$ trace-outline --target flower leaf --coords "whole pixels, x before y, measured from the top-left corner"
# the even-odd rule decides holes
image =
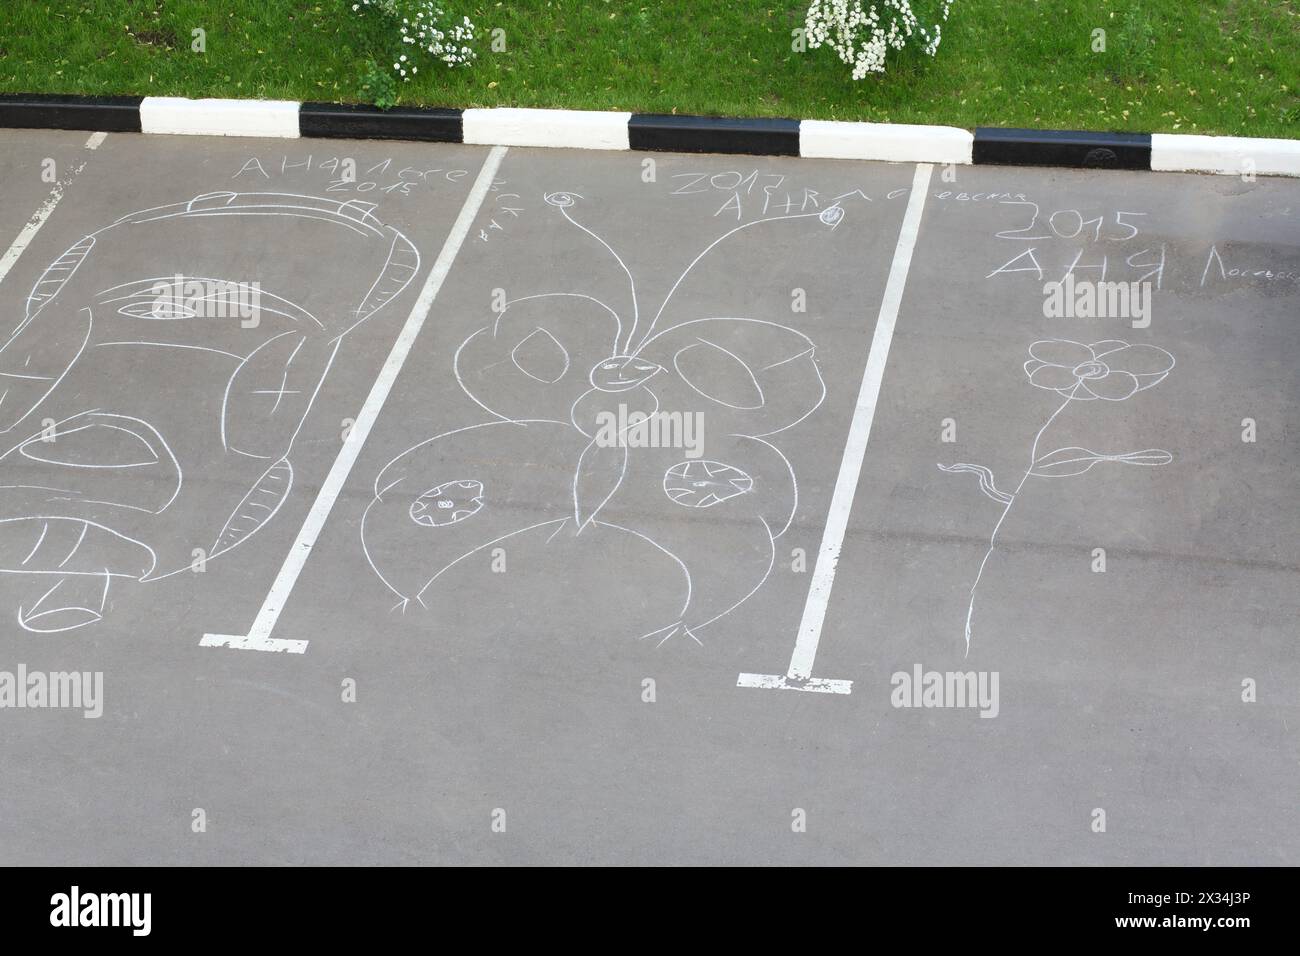
[[[1174,457],[1167,451],[1159,449],[1149,449],[1119,454],[1102,454],[1077,446],[1070,446],[1045,453],[1036,459],[1030,475],[1049,478],[1068,477],[1085,473],[1099,462],[1110,461],[1143,466],[1156,466],[1171,463]]]
[[[1105,457],[1085,448],[1077,446],[1070,446],[1045,453],[1036,459],[1030,474],[1034,476],[1050,478],[1068,477],[1085,473]]]

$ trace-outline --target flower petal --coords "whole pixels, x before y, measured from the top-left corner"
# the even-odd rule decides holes
[[[1106,363],[1111,369],[1129,372],[1135,375],[1163,375],[1173,368],[1175,362],[1171,354],[1162,349],[1148,344],[1135,344],[1121,348],[1107,354]]]
[[[1097,379],[1087,379],[1082,381],[1083,388],[1098,398],[1109,401],[1121,401],[1130,397],[1139,390],[1139,382],[1136,376],[1124,371],[1117,371],[1112,369],[1108,375]]]
[[[1119,340],[1105,340],[1097,342],[1091,343],[1089,347],[1093,352],[1095,357],[1099,359],[1114,352],[1129,346],[1129,343]]]
[[[1029,348],[1030,357],[1049,364],[1065,366],[1068,370],[1085,362],[1093,361],[1094,356],[1090,347],[1081,343],[1065,340],[1053,339],[1034,342]]]
[[[1073,389],[1079,380],[1070,369],[1060,365],[1048,364],[1039,366],[1029,374],[1030,383],[1037,387],[1059,391]]]

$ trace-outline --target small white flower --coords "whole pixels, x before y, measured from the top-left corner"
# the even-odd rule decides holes
[[[474,50],[465,44],[475,39],[474,23],[467,16],[458,21],[442,26],[447,17],[446,12],[430,0],[360,0],[351,7],[355,11],[373,6],[385,16],[391,17],[401,43],[415,47],[448,67],[470,62],[475,58]],[[393,66],[394,71],[405,80],[419,71],[408,54],[401,54]]]
[[[902,50],[915,35],[924,53],[934,56],[940,41],[940,32],[937,22],[932,36],[927,27],[921,24],[911,6],[911,0],[812,0],[805,16],[805,27],[810,47],[816,48],[828,43],[842,62],[853,65],[852,74],[854,80],[863,79],[867,74],[884,72],[888,50]],[[947,20],[953,0],[943,0],[939,12],[941,19]]]

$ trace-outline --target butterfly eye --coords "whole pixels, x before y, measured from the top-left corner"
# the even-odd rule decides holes
[[[601,367],[605,370],[613,370],[619,368],[618,363],[610,362],[608,363],[604,363]]]

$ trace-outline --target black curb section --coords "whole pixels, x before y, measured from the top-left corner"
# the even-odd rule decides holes
[[[799,120],[758,118],[746,119],[660,114],[633,114],[628,125],[630,148],[636,150],[799,156]]]
[[[978,164],[1051,166],[1137,170],[1150,170],[1151,134],[1106,133],[979,127],[974,132],[973,163]]]
[[[114,132],[141,132],[140,112],[141,96],[89,96],[54,94],[0,94],[0,128],[55,129]]]
[[[299,112],[300,135],[306,137],[395,139],[421,141],[459,143],[463,141],[462,109],[400,107],[384,110],[368,105],[344,105],[314,102],[303,102]]]

